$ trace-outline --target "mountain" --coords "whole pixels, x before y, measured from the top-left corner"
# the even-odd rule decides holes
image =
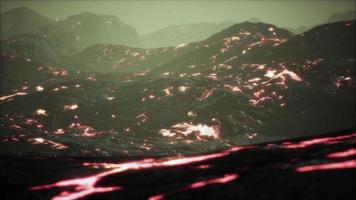
[[[97,44],[118,44],[132,46],[137,46],[139,43],[139,35],[133,27],[124,23],[115,16],[107,15],[98,15],[91,13],[85,12],[80,14],[71,16],[55,24],[46,26],[36,30],[32,33],[43,36],[55,50],[62,56],[68,56],[78,52],[90,46]]]
[[[146,48],[151,48],[164,47],[175,46],[181,44],[185,44],[200,41],[205,39],[211,35],[220,31],[234,24],[232,23],[234,22],[226,21],[225,22],[213,23],[194,23],[178,25],[171,25],[151,33],[146,34],[141,37],[141,47]]]
[[[356,11],[354,10],[350,10],[343,13],[336,13],[330,16],[329,19],[324,22],[325,23],[330,23],[334,22],[347,21],[354,20],[356,15],[355,16]],[[310,26],[310,27],[303,25],[296,28],[285,28],[293,33],[300,34],[307,31],[308,30],[316,27],[317,25]]]
[[[329,19],[327,21],[328,23],[341,21],[345,21],[354,20],[356,17],[356,10],[350,10],[348,11],[347,11],[343,13],[336,13],[329,17]]]
[[[147,49],[131,48],[118,45],[96,45],[72,57],[77,68],[70,67],[74,73],[66,79],[60,79],[52,76],[40,83],[35,83],[29,86],[30,90],[26,93],[21,87],[6,91],[0,99],[3,107],[1,128],[2,152],[8,153],[14,152],[20,155],[32,154],[73,156],[86,155],[147,156],[159,156],[183,154],[194,154],[224,149],[232,145],[244,145],[302,136],[308,136],[354,126],[355,118],[354,90],[355,86],[354,32],[355,20],[322,25],[300,35],[294,35],[287,31],[271,24],[246,22],[234,25],[200,42],[157,49]],[[43,88],[38,91],[34,84],[40,84]],[[74,77],[79,71],[82,76]],[[9,68],[19,66],[10,64]]]
[[[248,22],[254,23],[263,22],[261,20],[255,17],[251,17],[246,20]]]
[[[160,73],[155,71],[155,75],[169,71],[173,72],[181,70],[182,68],[198,71],[191,66],[198,65],[215,65],[220,60],[241,54],[244,50],[249,51],[249,44],[255,44],[252,46],[267,45],[272,45],[293,35],[286,30],[280,29],[270,24],[245,22],[229,27],[218,33],[214,34],[205,40],[193,43],[186,44],[182,44],[172,47],[152,49],[147,49],[131,48],[118,45],[99,45],[93,46],[78,54],[71,57],[67,62],[73,69],[82,66],[87,66],[86,69],[96,72],[104,72],[131,73],[149,70],[161,69]],[[211,63],[211,57],[215,55],[221,54],[216,62]],[[271,31],[267,30],[273,26],[276,30]],[[262,36],[267,40],[261,41]],[[203,68],[197,68],[198,70]]]
[[[226,65],[245,56],[250,54],[250,51],[256,48],[262,47],[270,48],[284,42],[289,38],[293,36],[293,34],[286,30],[273,25],[259,22],[259,23],[244,22],[236,24],[219,32],[200,42],[187,45],[185,48],[192,46],[193,50],[183,55],[178,59],[173,60],[169,63],[157,69],[155,73],[160,73],[165,71],[178,72],[196,72],[213,73],[212,68],[216,68],[220,65]]]
[[[300,26],[296,28],[289,28],[291,27],[285,29],[287,29],[287,30],[293,33],[298,34],[305,32],[310,29],[308,26],[303,25],[301,26]]]
[[[51,48],[47,41],[47,40],[39,36],[30,34],[23,34],[25,35],[15,36],[8,40],[1,41],[1,52],[5,55],[13,57],[17,57],[34,61],[38,63],[47,64],[54,64],[60,60],[60,56]]]
[[[10,37],[27,33],[31,33],[32,31],[36,29],[50,24],[54,24],[56,22],[55,21],[41,15],[32,10],[25,7],[19,7],[1,14],[0,16],[1,22],[1,40],[10,38]]]
[[[68,17],[65,20],[53,21],[38,14],[34,11],[24,7],[21,7],[4,13],[1,18],[2,22],[2,40],[9,40],[2,43],[12,43],[8,41],[14,40],[11,36],[19,36],[23,34],[32,34],[33,36],[26,36],[22,37],[21,42],[26,43],[31,43],[31,41],[25,41],[26,38],[31,40],[36,37],[42,37],[59,57],[67,57],[79,52],[90,46],[97,44],[118,44],[130,46],[139,46],[139,36],[136,30],[131,26],[126,24],[113,15],[99,15],[87,12],[82,13]],[[21,55],[26,53],[18,53]],[[43,62],[47,62],[47,60],[43,60]]]
[[[175,59],[179,59],[181,55],[183,55],[193,50],[194,50],[194,45],[177,45],[176,47],[172,47],[149,49],[134,48],[120,45],[94,45],[66,59],[63,65],[68,68],[79,69],[85,71],[104,73],[114,72],[122,74],[146,72],[164,65]]]
[[[28,54],[22,56],[26,58],[21,57],[21,55],[2,53],[1,56],[1,81],[2,81],[0,94],[6,97],[0,101],[7,100],[13,96],[7,96],[9,94],[15,94],[14,97],[18,94],[25,94],[25,95],[29,92],[38,91],[36,90],[43,91],[40,89],[49,85],[54,85],[63,82],[73,81],[88,76],[87,73],[74,70],[63,69],[63,68],[50,64],[43,64],[43,58],[40,63],[39,61],[25,57],[34,56],[32,57],[49,55],[49,56],[44,59],[48,59],[55,55],[50,55],[50,50],[49,48],[49,52],[43,52],[42,49],[37,49],[32,43],[27,46],[20,46],[21,49],[26,49],[22,52],[28,52]],[[35,46],[38,41],[42,40],[37,38],[33,38],[34,44]],[[30,34],[28,37],[32,37]]]

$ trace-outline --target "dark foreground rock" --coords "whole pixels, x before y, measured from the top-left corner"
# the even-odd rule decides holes
[[[110,199],[147,199],[151,200],[168,199],[291,199],[353,199],[356,186],[356,163],[355,154],[356,130],[352,129],[324,135],[285,141],[268,143],[251,146],[235,147],[222,151],[203,155],[151,158],[77,157],[73,158],[55,157],[2,157],[1,161],[2,199]]]

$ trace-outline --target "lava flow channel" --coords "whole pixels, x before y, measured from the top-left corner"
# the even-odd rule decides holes
[[[212,159],[223,157],[231,153],[239,151],[243,149],[252,148],[250,147],[234,147],[227,150],[217,153],[209,154],[187,157],[172,157],[164,159],[146,159],[135,161],[128,162],[124,163],[83,163],[84,166],[102,167],[112,169],[107,171],[101,172],[90,176],[59,181],[54,183],[45,185],[37,186],[30,188],[32,190],[38,190],[56,188],[61,188],[74,187],[74,191],[70,191],[66,190],[57,195],[51,198],[54,200],[74,200],[86,197],[93,194],[107,192],[116,191],[124,189],[123,187],[119,186],[115,186],[101,187],[96,185],[99,181],[106,177],[110,175],[117,174],[130,170],[140,170],[144,169],[164,167],[179,166],[188,164],[192,164]]]

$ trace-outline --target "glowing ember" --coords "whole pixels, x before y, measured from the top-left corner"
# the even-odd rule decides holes
[[[165,129],[161,129],[159,132],[164,136],[168,137],[172,137],[178,135],[188,136],[189,135],[194,135],[198,138],[196,139],[201,139],[201,137],[207,137],[218,138],[220,133],[220,127],[218,126],[213,126],[211,127],[206,125],[200,124],[196,125],[190,124],[183,122],[185,123],[180,123],[173,125],[171,130]]]
[[[36,91],[43,91],[45,89],[41,86],[36,86]]]
[[[349,169],[356,168],[356,160],[350,160],[346,161],[336,162],[323,164],[311,165],[305,166],[296,168],[296,171],[299,172],[306,172],[322,170],[342,169]]]
[[[48,115],[46,111],[47,110],[42,109],[38,109],[36,112],[36,115],[42,115],[47,116]]]
[[[191,111],[190,111],[186,114],[191,117],[196,117],[197,115],[195,112]]]
[[[50,145],[50,147],[60,150],[68,148],[68,147],[60,143],[55,142],[50,140],[47,140],[43,138],[31,138],[27,140],[33,144],[41,144]]]
[[[73,104],[69,105],[66,105],[64,106],[64,110],[74,110],[78,108],[79,107],[78,104]]]
[[[159,130],[159,132],[162,136],[167,137],[172,137],[176,135],[176,133],[174,132],[169,131],[171,130],[166,129],[163,129]]]
[[[232,92],[237,93],[243,92],[242,91],[239,87],[235,86],[230,86],[232,85],[225,84],[224,87],[230,89]]]
[[[261,80],[261,78],[252,78],[254,79],[249,79],[248,82],[257,82]]]
[[[178,88],[179,92],[186,92],[189,88],[190,87],[183,86],[179,86]]]
[[[267,73],[263,76],[271,78],[275,76],[276,70],[267,70]]]
[[[286,69],[282,72],[282,74],[286,74],[290,76],[293,80],[298,81],[302,81],[302,78],[298,76],[298,75],[293,72]]]
[[[136,116],[137,120],[138,119],[143,123],[147,121],[148,119],[147,115],[144,113],[142,113]]]
[[[202,101],[206,99],[212,95],[214,90],[213,89],[209,90],[210,89],[205,89],[202,94],[200,98],[197,100]]]
[[[269,27],[268,31],[269,30],[271,32],[273,32],[275,29],[273,27]]]
[[[73,129],[73,130],[76,134],[74,135],[78,136],[93,137],[97,135],[97,133],[94,128],[93,128],[89,126],[83,125],[79,123],[71,123],[69,127],[67,128]]]
[[[172,87],[167,87],[169,88],[166,88],[162,91],[164,91],[166,96],[171,96],[172,95],[171,91]]]
[[[24,92],[17,92],[17,93],[10,95],[0,97],[1,102],[2,101],[16,96],[23,96],[28,94]]]
[[[107,100],[110,101],[115,99],[115,97],[106,97]]]
[[[63,129],[57,129],[54,133],[54,134],[59,135],[61,135],[65,133]]]

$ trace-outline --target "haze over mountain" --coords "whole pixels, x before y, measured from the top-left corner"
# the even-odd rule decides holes
[[[137,46],[139,43],[139,36],[136,30],[132,27],[124,23],[115,16],[105,15],[97,15],[92,13],[85,12],[71,16],[62,21],[60,21],[54,25],[46,26],[36,30],[34,34],[41,35],[47,39],[50,45],[56,49],[61,55],[71,55],[80,51],[94,44],[118,44],[130,46]]]
[[[46,17],[41,15],[34,11],[25,7],[19,7],[4,13],[1,13],[0,17],[1,21],[1,39],[7,39],[10,37],[27,33],[31,33],[34,30],[43,26],[56,23],[55,22],[55,21]]]
[[[263,21],[277,16],[279,22],[291,20],[287,26],[295,27],[299,18],[292,17],[295,10],[307,11],[310,5],[324,6],[324,4],[306,1],[292,3],[259,1],[246,3],[252,7],[243,11],[256,17],[225,27],[212,23],[198,23],[170,26],[145,37],[146,46],[158,48],[139,48],[143,43],[136,30],[113,15],[100,15],[84,12],[54,21],[22,8],[2,14],[7,16],[6,29],[7,38],[1,38],[0,143],[0,175],[3,187],[2,199],[39,199],[68,200],[91,199],[146,199],[150,200],[177,199],[264,199],[268,200],[301,199],[353,199],[355,186],[356,90],[355,48],[356,20],[345,20],[350,14],[336,15],[330,18],[338,22],[323,23],[297,34],[282,26]],[[165,2],[147,1],[158,6],[153,10],[164,15],[171,24],[176,20],[198,17],[201,10],[216,11],[214,6],[222,5],[223,12],[233,11],[236,16],[241,16],[241,8],[230,7],[234,2],[211,2],[209,7],[199,7],[200,2],[184,2],[185,7],[175,8],[172,13]],[[115,5],[142,5],[124,1],[101,6],[104,2],[66,3],[53,1],[54,5],[67,5],[61,12],[66,13],[70,10],[83,10],[88,4],[97,5],[93,10],[110,9]],[[137,7],[122,16],[125,22],[135,9],[136,20],[143,20],[144,12]],[[296,14],[306,22],[323,9]],[[324,14],[334,10],[333,3],[325,2]],[[204,16],[207,22],[217,13],[211,12]],[[17,35],[14,26],[24,25]],[[282,5],[302,5],[302,7],[283,7]],[[117,13],[126,12],[119,8],[112,8]],[[53,5],[38,1],[38,5]],[[45,7],[44,12],[55,11]],[[14,24],[8,16],[16,18]],[[266,17],[261,17],[260,13],[267,13]],[[276,7],[271,10],[262,6]]]
[[[341,13],[336,13],[331,16],[330,17],[330,18],[326,21],[330,23],[331,22],[346,21],[350,20],[354,20],[356,17],[356,10],[351,10]]]
[[[326,23],[338,22],[343,21],[347,21],[356,19],[356,10],[349,10],[349,11],[337,13],[332,14],[325,22]],[[300,26],[296,28],[290,28],[292,27],[285,28],[288,30],[294,33],[299,34],[304,32],[320,24],[317,24],[309,27],[305,25]],[[321,24],[323,24],[322,22]]]
[[[15,36],[8,40],[4,40],[0,42],[1,46],[1,52],[11,56],[31,60],[39,63],[48,64],[54,64],[60,62],[61,58],[57,53],[48,43],[46,39],[40,36],[31,34],[22,34],[24,35]]]
[[[1,14],[1,18],[5,23],[4,28],[1,29],[1,35],[10,36],[17,36],[26,33],[30,33],[36,35],[45,39],[50,47],[61,57],[69,56],[95,44],[118,44],[132,46],[139,46],[139,36],[136,29],[124,23],[115,16],[107,15],[101,15],[85,12],[71,16],[63,20],[53,21],[43,17],[31,10],[26,8],[18,8]],[[18,21],[26,23],[24,28],[16,29],[19,25]],[[2,37],[2,39],[6,39],[6,37]]]
[[[146,34],[141,37],[141,47],[146,48],[153,48],[162,47],[175,46],[181,44],[185,44],[187,43],[200,41],[205,39],[213,34],[218,32],[234,24],[233,22],[227,21],[226,22],[212,23],[196,23],[177,25],[171,25],[161,29],[154,31],[156,32]]]

